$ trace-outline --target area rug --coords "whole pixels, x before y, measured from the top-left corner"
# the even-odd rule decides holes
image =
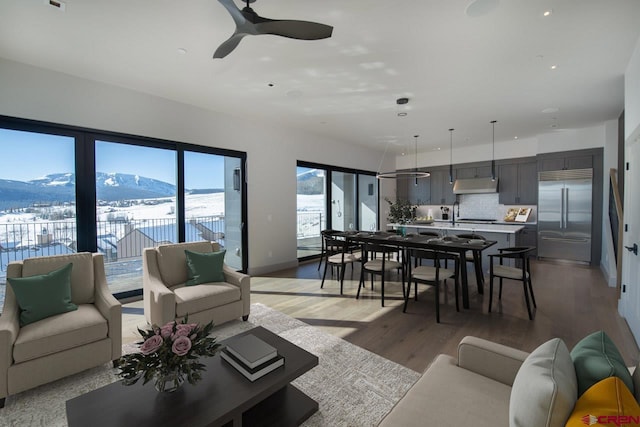
[[[257,326],[262,326],[303,348],[319,357],[319,365],[295,380],[293,384],[319,403],[319,411],[302,425],[307,426],[376,426],[420,376],[417,372],[404,367],[261,304],[252,304],[249,322],[233,321],[216,328],[213,334],[221,340]],[[5,408],[0,410],[0,426],[66,426],[65,401],[72,398],[118,380],[117,371],[107,364],[7,398]],[[135,345],[125,345],[122,350],[127,353],[136,350]]]

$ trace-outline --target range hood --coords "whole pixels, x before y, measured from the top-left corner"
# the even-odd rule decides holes
[[[494,181],[490,178],[473,178],[469,179],[457,179],[454,184],[453,190],[454,194],[472,194],[493,193],[497,193],[498,181],[497,177]]]

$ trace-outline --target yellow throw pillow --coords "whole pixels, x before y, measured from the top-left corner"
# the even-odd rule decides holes
[[[565,427],[581,427],[593,425],[598,426],[635,427],[640,426],[640,406],[622,380],[617,377],[608,377],[591,386],[577,401],[573,411]]]

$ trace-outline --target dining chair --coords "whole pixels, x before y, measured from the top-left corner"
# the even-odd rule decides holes
[[[362,243],[361,275],[356,299],[359,298],[361,289],[365,286],[364,283],[365,274],[368,273],[371,278],[371,288],[373,291],[374,275],[381,275],[381,304],[384,308],[385,284],[385,277],[388,272],[396,270],[401,272],[402,280],[402,285],[403,299],[405,296],[405,278],[403,265],[403,261],[393,259],[399,252],[397,247],[390,245],[386,245],[375,243]]]
[[[336,267],[340,282],[340,294],[343,295],[343,289],[344,277],[347,265],[351,265],[353,270],[353,263],[359,261],[360,261],[360,253],[352,253],[353,245],[350,244],[345,240],[339,238],[333,234],[323,235],[323,243],[327,251],[327,256],[325,260],[325,265],[321,284],[321,288],[323,288],[327,272],[329,266]]]
[[[327,259],[328,252],[335,252],[330,250],[328,251],[326,246],[325,245],[325,241],[324,236],[330,236],[336,234],[340,232],[339,230],[327,229],[323,230],[321,230],[321,253],[320,258],[317,269],[319,272],[323,261]]]
[[[417,302],[417,284],[420,283],[434,286],[435,291],[436,322],[440,324],[440,311],[439,292],[441,284],[446,283],[446,279],[450,278],[454,278],[454,288],[456,311],[459,311],[459,300],[460,258],[458,255],[440,251],[424,250],[410,250],[410,256],[414,258],[416,266],[412,268],[409,261],[408,281],[409,285],[405,297],[403,312],[406,312],[408,303],[410,296],[411,284],[414,283],[414,298]],[[443,261],[453,261],[454,267],[453,269],[441,266]],[[418,265],[422,259],[433,260],[433,265]]]
[[[526,247],[512,247],[500,248],[497,254],[490,254],[490,280],[489,313],[492,309],[493,285],[494,277],[500,278],[499,299],[502,297],[503,279],[522,281],[525,300],[530,321],[533,317],[529,298],[529,294],[534,307],[537,308],[532,286],[530,266],[530,253],[536,249],[535,247]],[[504,265],[504,260],[510,260],[519,261],[519,267],[513,267]],[[494,264],[497,259],[500,264]]]
[[[479,285],[484,285],[484,277],[482,263],[482,251],[478,250],[471,250],[465,253],[465,261],[469,263],[473,263],[476,274],[476,279]],[[468,233],[464,234],[458,234],[457,237],[472,240],[487,240],[484,236],[478,234],[472,233]]]

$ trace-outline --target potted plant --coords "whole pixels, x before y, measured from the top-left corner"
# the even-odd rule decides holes
[[[409,203],[410,201],[398,199],[395,203],[387,198],[384,199],[389,203],[389,209],[388,220],[392,223],[405,224],[410,223],[414,219],[417,206]]]

